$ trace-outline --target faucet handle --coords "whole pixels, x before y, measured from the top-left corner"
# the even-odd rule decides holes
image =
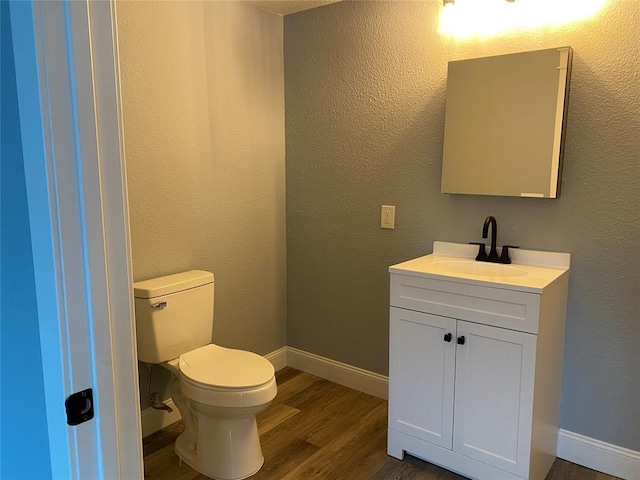
[[[485,246],[485,243],[477,242],[469,242],[469,244],[474,245],[478,245],[479,247],[479,251],[476,257],[475,258],[476,261],[486,261],[487,257]]]
[[[502,248],[501,255],[499,261],[499,263],[506,264],[510,264],[511,260],[508,253],[509,248],[519,248],[519,246],[509,245],[503,245]]]

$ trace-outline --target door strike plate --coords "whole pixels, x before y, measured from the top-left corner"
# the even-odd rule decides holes
[[[67,423],[73,426],[78,425],[92,419],[94,417],[93,396],[92,389],[90,388],[70,395],[65,401],[65,405],[67,417]]]

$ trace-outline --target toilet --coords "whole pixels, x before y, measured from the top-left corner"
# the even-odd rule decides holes
[[[194,270],[133,283],[134,288],[138,359],[143,362],[162,366],[172,372],[171,390],[173,401],[181,414],[186,429],[176,440],[174,449],[180,459],[205,476],[221,480],[239,480],[255,474],[264,463],[255,416],[266,409],[276,396],[277,388],[274,368],[268,360],[254,353],[221,347],[212,343],[214,303],[214,275],[210,272]]]

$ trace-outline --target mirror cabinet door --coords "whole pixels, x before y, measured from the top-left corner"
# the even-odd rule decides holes
[[[442,180],[442,193],[555,198],[559,195],[562,164],[563,143],[572,56],[572,48],[564,47],[529,52],[449,62],[448,70]]]

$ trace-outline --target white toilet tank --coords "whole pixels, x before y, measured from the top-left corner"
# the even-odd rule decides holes
[[[135,310],[138,354],[139,361],[154,364],[161,363],[178,357],[182,354],[211,343],[213,330],[214,294],[214,275],[210,272],[193,270],[185,272],[142,281],[134,283]]]

